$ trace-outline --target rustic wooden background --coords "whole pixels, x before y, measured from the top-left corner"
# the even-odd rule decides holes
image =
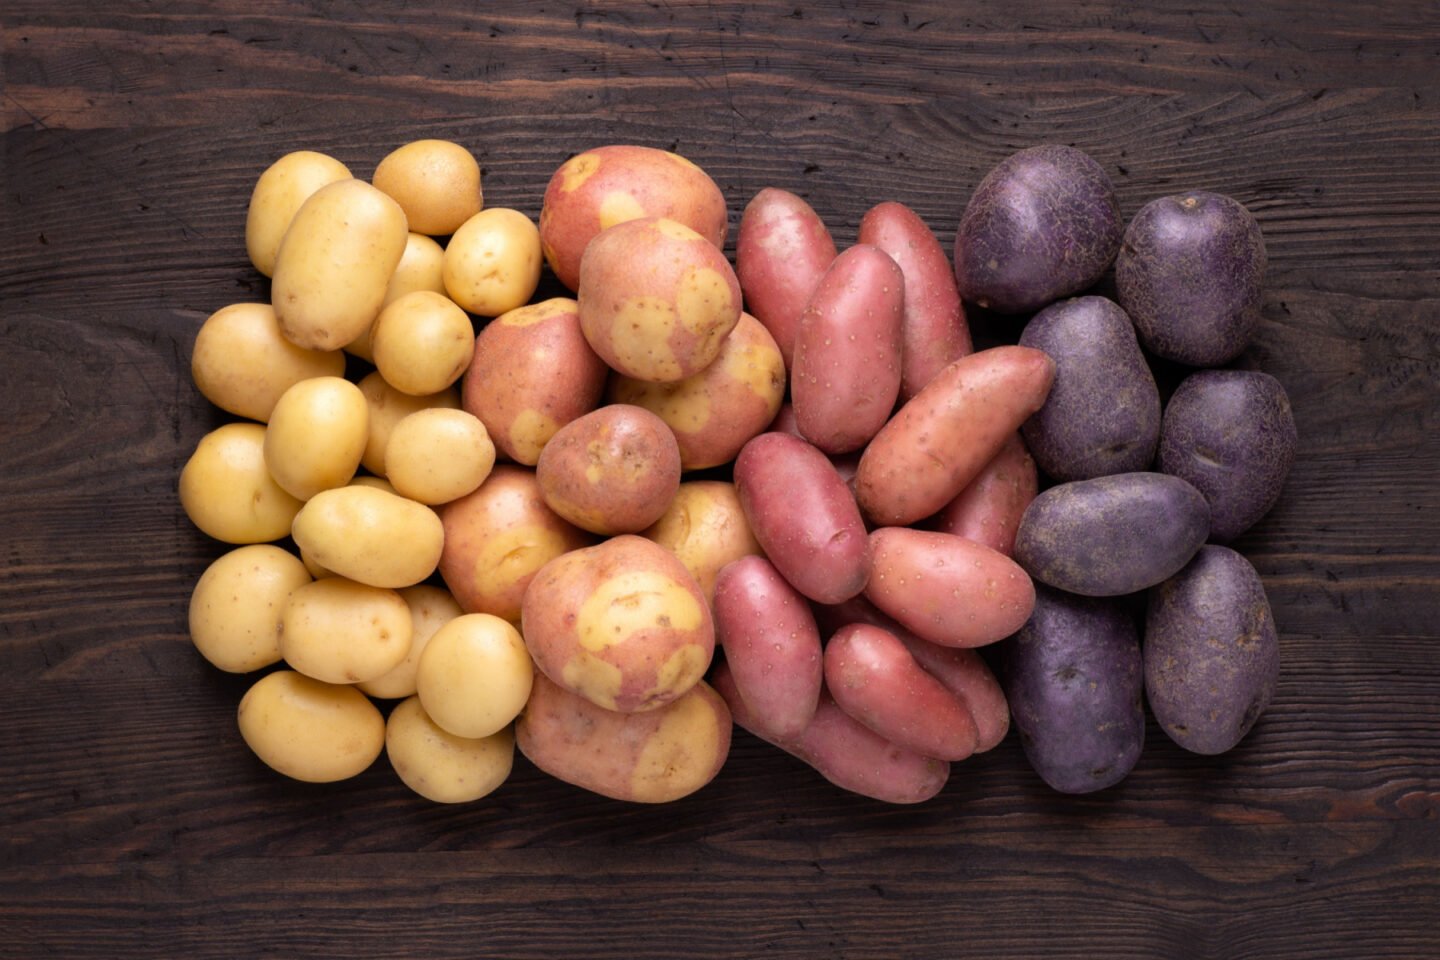
[[[1187,3],[911,2],[385,3],[264,0],[10,0],[3,8],[3,203],[0,250],[0,957],[793,957],[1420,958],[1440,956],[1440,62],[1440,6],[1433,2]],[[977,179],[1008,152],[1042,141],[1070,142],[1096,155],[1115,179],[1126,216],[1154,196],[1199,186],[1235,195],[1259,216],[1271,254],[1264,323],[1245,360],[1276,374],[1292,394],[1303,448],[1279,508],[1239,544],[1263,574],[1282,636],[1284,672],[1273,708],[1236,752],[1213,760],[1182,754],[1152,724],[1143,760],[1122,786],[1082,799],[1051,794],[1027,768],[1015,741],[958,767],[944,794],[919,808],[893,808],[839,793],[802,765],[742,734],[721,777],[698,795],[662,809],[623,805],[553,782],[525,763],[492,799],[449,809],[410,796],[382,761],[355,782],[320,788],[282,781],[245,751],[232,716],[246,682],[210,670],[189,647],[184,620],[190,585],[221,548],[188,526],[174,496],[178,470],[200,436],[221,421],[190,385],[187,356],[198,324],[225,303],[266,298],[268,285],[246,262],[242,233],[249,188],[268,162],[297,147],[330,151],[364,177],[390,148],[424,135],[468,144],[485,165],[487,202],[536,214],[548,174],[571,153],[606,141],[679,149],[712,172],[737,214],[760,187],[775,184],[804,194],[848,245],[864,210],[884,198],[908,202],[947,240]],[[1014,328],[979,317],[983,336],[1013,339]]]

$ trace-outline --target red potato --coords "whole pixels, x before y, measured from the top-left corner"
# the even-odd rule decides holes
[[[899,202],[886,201],[870,209],[860,221],[858,243],[874,245],[890,256],[904,274],[904,315],[902,324],[901,399],[909,400],[950,363],[974,350],[951,263],[938,239],[915,212]]]
[[[822,650],[820,637],[810,605],[763,556],[749,556],[727,564],[717,577],[714,608],[717,643],[722,646],[737,687],[755,721],[766,737],[782,740],[799,736],[813,719],[822,686]]]
[[[882,802],[913,805],[935,797],[944,787],[950,774],[950,763],[911,751],[892,743],[846,714],[828,693],[823,691],[813,719],[800,736],[786,740],[771,739],[761,730],[741,698],[727,663],[718,664],[710,684],[726,701],[736,724],[810,765],[828,781],[841,788]]]
[[[807,202],[793,194],[777,188],[764,188],[750,201],[741,217],[736,246],[736,270],[748,309],[771,332],[780,348],[787,370],[792,369],[794,347],[802,313],[821,279],[838,253],[828,229]]]
[[[892,527],[876,529],[870,536],[874,568],[865,594],[876,606],[922,638],[949,647],[978,647],[1001,640],[1019,630],[1027,622],[1035,604],[1035,587],[1026,572],[1011,559],[991,549],[956,536],[935,532]]]
[[[856,477],[856,496],[863,511],[882,526],[906,526],[936,513],[968,486],[1025,420],[1043,406],[1054,377],[1055,363],[1039,349],[1004,345],[964,357],[949,365],[896,413],[867,446]]]
[[[972,540],[1008,556],[1013,556],[1016,533],[1025,510],[1038,493],[1038,478],[1036,464],[1019,433],[1010,435],[1000,450],[967,487],[934,517],[933,529]]]
[[[803,440],[782,433],[766,433],[746,443],[735,463],[734,482],[753,534],[768,557],[788,582],[805,596],[820,603],[837,603],[862,591],[870,573],[870,551],[864,524],[848,486],[825,455]]]

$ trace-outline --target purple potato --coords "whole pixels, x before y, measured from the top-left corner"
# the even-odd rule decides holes
[[[1134,322],[1142,344],[1155,355],[1193,366],[1218,366],[1238,356],[1250,341],[1259,321],[1262,283],[1267,260],[1260,227],[1248,210],[1235,199],[1212,193],[1199,191],[1154,200],[1141,209],[1129,224],[1115,265],[1118,300]]]
[[[1013,558],[1034,578],[1062,590],[1087,596],[1117,596],[1137,592],[1171,577],[1186,564],[1205,541],[1208,533],[1208,504],[1199,491],[1181,479],[1159,473],[1135,472],[1067,483],[1050,488],[1033,500],[1020,520]]]
[[[1145,723],[1142,700],[1143,674],[1137,627],[1123,600],[1079,597],[1038,585],[1036,604],[1029,622],[1005,644],[1005,693],[1028,761],[1047,784],[1059,792],[1077,794],[1103,789],[1122,780],[1136,764],[1143,746]]]
[[[1157,721],[1170,738],[1187,750],[1208,756],[1230,750],[1247,734],[1272,700],[1279,673],[1279,644],[1271,610],[1258,574],[1245,558],[1225,546],[1206,545],[1180,573],[1151,591],[1146,620],[1144,660],[1146,694]]]
[[[1158,470],[1184,479],[1203,494],[1211,507],[1210,541],[1223,543],[1234,539],[1268,513],[1278,499],[1296,454],[1297,432],[1288,396],[1279,382],[1269,374],[1253,371],[1198,371],[1181,382],[1166,408],[1161,431]]]
[[[1069,481],[1149,469],[1153,460],[1162,422],[1158,388],[1138,344],[1131,320],[1116,304],[1100,296],[1086,296],[1050,305],[1031,318],[1018,342],[1043,351],[1055,361],[1056,371],[1051,391],[1043,408],[1022,425],[1023,437],[1040,468],[1054,479]]]
[[[1111,179],[1094,159],[1073,147],[1051,144],[1021,150],[1002,161],[979,184],[966,207],[955,238],[954,261],[957,283],[964,299],[1002,313],[1028,312],[1095,284],[1115,258],[1123,229]]]

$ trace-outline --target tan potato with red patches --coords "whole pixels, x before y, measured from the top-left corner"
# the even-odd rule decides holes
[[[591,349],[580,328],[577,302],[567,298],[555,298],[507,312],[485,326],[476,338],[473,358],[462,382],[463,407],[483,422],[497,448],[513,461],[532,466],[538,462],[542,448],[561,427],[595,409],[600,404],[608,370],[603,360]]]
[[[637,536],[620,535],[591,548],[574,551],[549,562],[534,578],[524,596],[521,631],[538,668],[555,683],[602,708],[626,713],[654,710],[682,696],[698,682],[710,664],[714,647],[714,625],[703,591],[678,558],[664,548]]]
[[[652,382],[673,382],[695,375],[714,361],[741,314],[741,293],[735,274],[724,254],[703,236],[677,221],[663,218],[645,218],[622,223],[597,236],[585,251],[580,273],[579,311],[582,331],[593,349],[613,369],[625,376]]]
[[[696,579],[713,610],[717,576],[720,570],[732,561],[751,555],[764,555],[750,527],[733,484],[722,481],[692,481],[681,483],[667,510],[657,522],[640,534],[673,552]]]
[[[537,464],[537,478],[548,505],[563,518],[587,531],[604,535],[639,532],[658,520],[676,494],[681,476],[680,456],[674,437],[661,419],[640,407],[620,404],[607,406],[579,418],[559,430],[543,450]]]
[[[724,246],[728,228],[728,215],[723,195],[712,179],[694,163],[676,154],[643,146],[609,145],[586,151],[565,162],[553,175],[546,189],[539,221],[540,236],[545,258],[556,276],[571,290],[579,290],[581,259],[589,242],[604,230],[624,221],[652,216],[666,217],[689,226],[719,250]]]

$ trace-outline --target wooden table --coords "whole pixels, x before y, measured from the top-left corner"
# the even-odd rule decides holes
[[[5,6],[0,284],[0,692],[0,957],[794,957],[1419,958],[1440,956],[1440,156],[1440,11],[1433,2],[1172,4],[690,2],[533,4],[13,0]],[[763,185],[804,194],[848,246],[867,207],[886,198],[910,203],[947,242],[978,178],[1008,152],[1047,140],[1089,150],[1113,176],[1127,217],[1155,196],[1201,186],[1236,196],[1260,218],[1271,255],[1263,324],[1244,361],[1276,374],[1293,397],[1302,449],[1279,507],[1239,544],[1263,574],[1282,636],[1284,672],[1273,707],[1238,750],[1214,760],[1182,753],[1152,723],[1140,765],[1121,786],[1082,798],[1048,792],[1011,741],[958,767],[940,798],[909,809],[844,795],[794,760],[743,734],[719,779],[694,797],[661,809],[606,801],[547,778],[522,760],[504,789],[478,804],[442,808],[411,796],[382,761],[354,782],[320,788],[282,781],[245,751],[232,714],[247,681],[208,668],[186,638],[189,588],[222,547],[192,529],[176,503],[176,474],[201,435],[223,421],[190,384],[187,361],[196,327],[219,306],[269,295],[244,253],[243,224],[250,187],[269,161],[296,148],[326,150],[364,177],[394,145],[425,136],[459,140],[482,160],[487,201],[537,214],[545,180],[569,154],[606,141],[677,149],[706,167],[725,191],[733,218]],[[1015,327],[981,320],[993,339],[1014,338]]]

